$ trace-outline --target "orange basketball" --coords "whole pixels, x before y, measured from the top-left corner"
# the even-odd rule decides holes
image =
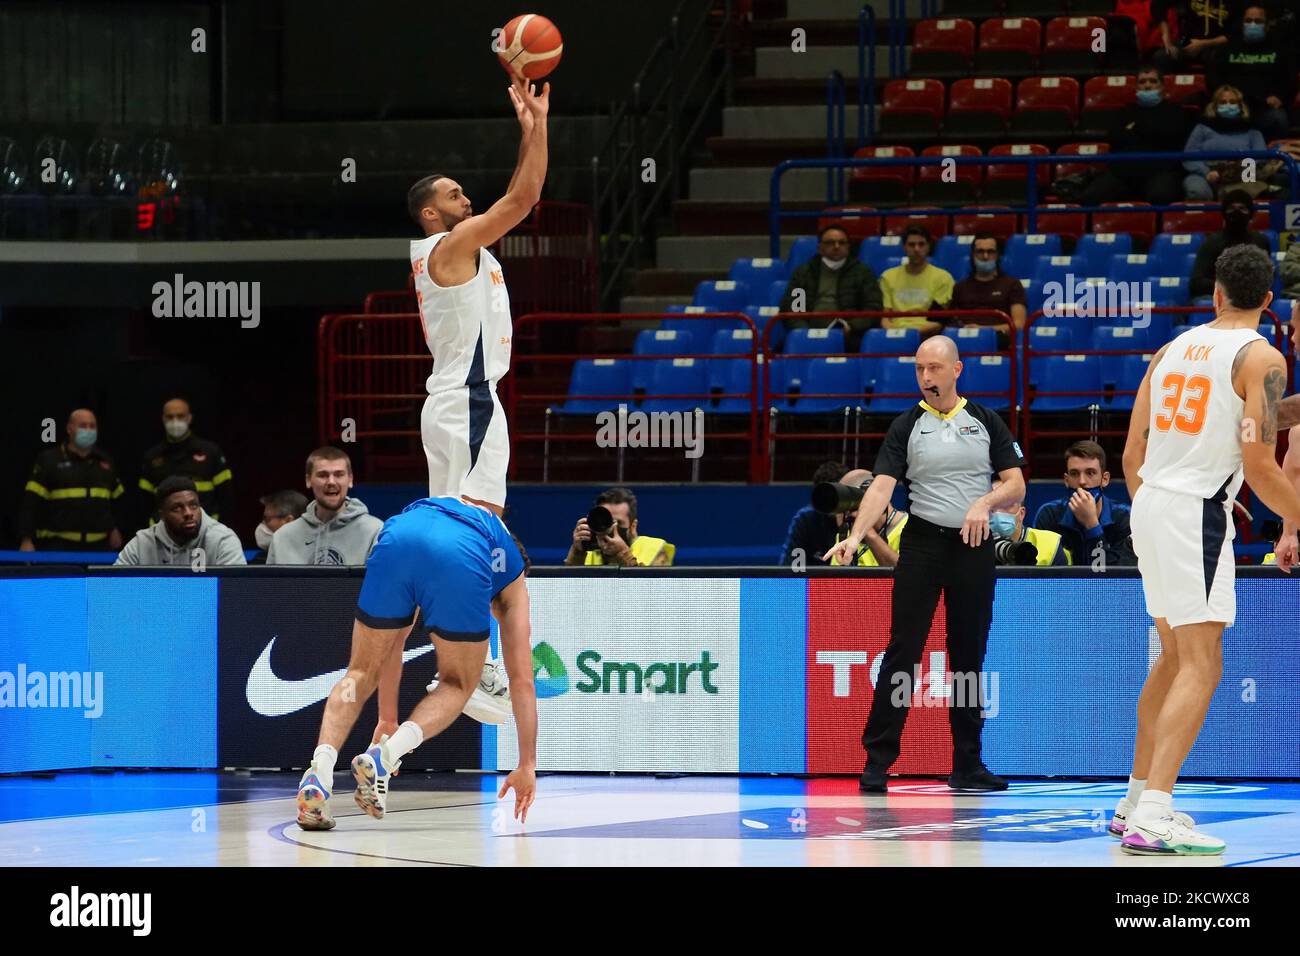
[[[525,14],[512,19],[504,28],[498,42],[498,58],[506,70],[532,80],[539,80],[553,71],[560,61],[563,47],[560,33],[554,24],[544,16],[533,14]]]

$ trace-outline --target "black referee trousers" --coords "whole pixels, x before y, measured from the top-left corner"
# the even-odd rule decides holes
[[[955,674],[975,674],[975,687],[984,687],[981,677],[991,620],[995,583],[995,558],[991,539],[974,548],[962,541],[959,530],[939,526],[912,515],[903,528],[893,586],[891,633],[875,688],[872,707],[861,739],[870,764],[887,770],[899,757],[900,741],[911,704],[915,703],[914,669],[921,659],[941,592],[946,601],[948,670]],[[965,700],[960,708],[950,697],[949,717],[954,747],[953,772],[973,771],[981,765],[982,714],[979,700]],[[902,707],[896,701],[905,696]]]

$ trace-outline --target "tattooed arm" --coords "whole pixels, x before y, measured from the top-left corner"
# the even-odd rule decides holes
[[[1287,376],[1284,358],[1274,347],[1260,343],[1243,349],[1244,356],[1235,361],[1234,385],[1243,393],[1245,404],[1242,424],[1241,445],[1245,479],[1259,499],[1270,509],[1292,525],[1300,525],[1300,494],[1284,474],[1276,459],[1278,411],[1286,385]]]

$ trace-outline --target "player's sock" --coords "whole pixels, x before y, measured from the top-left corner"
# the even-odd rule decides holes
[[[1165,792],[1146,789],[1141,795],[1131,819],[1136,822],[1148,822],[1158,820],[1172,812],[1172,794]]]
[[[1145,789],[1146,783],[1144,779],[1140,780],[1130,776],[1126,796],[1127,800],[1136,805]]]
[[[419,725],[411,721],[407,721],[400,725],[398,729],[391,735],[386,743],[389,759],[396,762],[419,746],[424,740],[423,732]]]
[[[333,776],[338,757],[338,752],[332,745],[322,744],[317,747],[313,754],[313,765],[321,782],[329,792],[333,791]]]

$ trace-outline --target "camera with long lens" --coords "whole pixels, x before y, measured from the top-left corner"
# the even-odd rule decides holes
[[[1037,547],[1028,541],[1016,542],[1007,538],[995,537],[994,544],[995,564],[1005,566],[1036,566],[1038,555]]]
[[[874,478],[868,478],[858,486],[847,485],[837,482],[824,482],[816,484],[813,489],[811,503],[815,510],[830,515],[855,512]]]
[[[592,533],[591,537],[583,541],[581,545],[583,551],[593,551],[599,548],[598,538],[608,534],[615,523],[613,515],[607,508],[598,505],[590,510],[586,517],[588,526]]]

